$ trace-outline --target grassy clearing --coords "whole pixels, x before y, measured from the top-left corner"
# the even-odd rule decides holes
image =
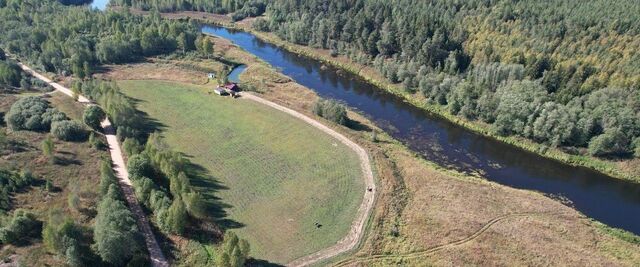
[[[54,164],[43,155],[41,149],[41,143],[48,134],[28,131],[8,132],[8,139],[17,144],[17,150],[0,150],[0,167],[12,169],[27,169],[33,172],[37,180],[35,184],[13,195],[11,201],[12,211],[19,208],[28,210],[36,214],[40,220],[46,221],[48,212],[53,209],[60,209],[77,223],[85,227],[91,227],[96,214],[95,207],[98,201],[98,191],[100,158],[108,155],[103,151],[98,151],[90,147],[88,143],[66,142],[54,139],[55,147],[55,153],[58,163]],[[0,250],[0,260],[10,259],[22,266],[65,266],[64,259],[48,253],[44,247],[40,238],[27,245],[18,247],[10,245],[3,246]],[[53,106],[66,113],[70,118],[77,119],[81,116],[84,107],[63,94],[56,93],[47,99]],[[24,95],[0,95],[0,113],[7,112],[12,103]],[[80,198],[80,206],[76,209],[69,207],[68,199],[72,193]],[[43,184],[46,179],[52,181],[55,190],[47,191]],[[0,125],[0,131],[6,130],[3,121]]]
[[[219,221],[224,226],[235,229],[240,236],[249,240],[252,246],[252,256],[280,263],[285,263],[296,258],[332,245],[346,234],[364,193],[358,159],[355,153],[329,136],[293,117],[254,102],[207,94],[207,87],[160,81],[120,81],[119,85],[128,96],[139,100],[138,109],[145,112],[159,123],[167,142],[175,149],[188,155],[194,163],[205,168],[207,174],[193,183],[211,197],[220,197],[220,207],[225,207],[227,217]],[[322,224],[321,229],[314,226],[316,222]]]

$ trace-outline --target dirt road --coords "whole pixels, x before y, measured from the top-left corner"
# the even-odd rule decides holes
[[[363,200],[356,214],[356,218],[352,224],[348,234],[334,245],[312,254],[297,259],[287,264],[287,266],[307,266],[338,255],[355,248],[362,236],[369,215],[374,203],[376,192],[376,187],[368,153],[361,147],[341,134],[315,120],[304,115],[294,110],[282,106],[249,93],[243,93],[242,98],[258,102],[291,115],[302,120],[335,138],[356,152],[360,160],[360,164],[366,188],[362,188],[365,192]]]
[[[115,131],[108,118],[101,123],[109,146],[109,150],[113,164],[114,171],[118,178],[120,187],[124,194],[129,207],[136,218],[138,226],[145,239],[145,243],[149,252],[152,266],[157,267],[168,267],[169,265],[152,231],[147,218],[137,200],[134,193],[131,182],[128,175],[120,147],[116,135]],[[18,61],[18,65],[26,72],[47,83],[59,91],[73,98],[73,91],[61,85],[34,71]],[[79,94],[78,102],[88,105],[93,104],[90,100]]]

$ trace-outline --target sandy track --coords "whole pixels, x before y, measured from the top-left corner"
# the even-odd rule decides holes
[[[360,164],[365,184],[365,193],[361,204],[356,214],[356,218],[352,224],[348,234],[334,245],[309,255],[297,259],[287,264],[287,266],[306,266],[338,255],[355,248],[362,236],[370,212],[374,204],[376,189],[370,161],[368,153],[360,146],[339,133],[315,120],[304,115],[294,110],[282,106],[249,93],[243,93],[242,98],[258,102],[291,115],[313,126],[335,138],[356,152],[360,160]]]
[[[108,143],[114,171],[119,180],[119,184],[130,209],[136,218],[138,226],[144,238],[146,246],[149,252],[152,266],[157,267],[168,267],[169,265],[152,231],[147,218],[137,200],[130,180],[126,168],[120,147],[116,135],[115,130],[107,117],[101,124]],[[18,61],[18,65],[25,71],[37,78],[47,83],[59,91],[73,98],[73,91],[59,84],[36,72]],[[78,95],[78,102],[88,105],[92,105],[92,102],[84,96]]]

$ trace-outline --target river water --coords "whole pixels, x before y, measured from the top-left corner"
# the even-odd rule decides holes
[[[615,179],[594,171],[580,167],[574,167],[552,160],[547,159],[507,144],[476,134],[417,108],[351,74],[341,72],[316,60],[301,56],[261,41],[250,33],[233,31],[225,28],[205,25],[202,29],[203,33],[215,35],[229,40],[240,47],[264,60],[299,83],[313,90],[323,97],[335,99],[362,113],[387,132],[427,159],[446,167],[469,173],[481,173],[486,179],[516,188],[539,191],[552,196],[569,200],[576,209],[588,216],[608,225],[640,234],[640,185]]]

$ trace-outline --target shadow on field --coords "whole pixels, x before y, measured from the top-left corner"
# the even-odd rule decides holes
[[[147,113],[140,110],[137,107],[138,104],[146,101],[139,99],[135,98],[127,97],[133,103],[136,108],[136,112],[138,127],[137,127],[141,132],[139,133],[145,141],[151,133],[163,131],[167,126],[156,119],[149,116]]]
[[[254,267],[278,267],[285,266],[279,264],[270,262],[266,260],[254,259],[253,258],[249,260],[248,259],[247,266]]]
[[[187,176],[190,177],[191,184],[201,192],[207,204],[207,212],[214,222],[223,229],[237,229],[245,226],[244,224],[227,218],[228,215],[226,209],[233,207],[225,202],[215,195],[221,190],[227,190],[229,187],[224,186],[203,167],[190,161],[189,163]],[[188,158],[192,158],[192,156],[183,154],[184,157]]]

